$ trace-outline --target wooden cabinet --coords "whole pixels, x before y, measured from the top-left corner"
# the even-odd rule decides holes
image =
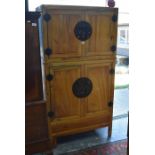
[[[26,155],[30,155],[33,153],[44,151],[50,148],[50,142],[48,132],[48,123],[47,119],[46,102],[43,93],[43,89],[41,60],[39,42],[38,17],[39,18],[41,13],[37,12],[26,12],[25,17],[26,17],[25,22],[25,131]]]
[[[113,105],[114,83],[115,52],[116,50],[117,24],[118,8],[71,6],[57,6],[43,5],[37,9],[42,12],[42,18],[40,21],[40,26],[42,34],[42,52],[44,55],[44,59],[46,91],[49,131],[52,140],[59,136],[67,135],[92,130],[101,127],[109,126],[109,136],[111,135],[112,121]]]

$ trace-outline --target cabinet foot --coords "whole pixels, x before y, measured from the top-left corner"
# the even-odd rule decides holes
[[[108,126],[108,138],[110,138],[112,134],[112,125]]]

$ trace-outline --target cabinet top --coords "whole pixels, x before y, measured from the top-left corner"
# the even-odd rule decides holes
[[[103,7],[97,6],[83,6],[67,5],[42,5],[36,8],[37,12],[38,11],[55,10],[59,10],[57,9],[62,10],[70,10],[75,11],[73,10],[90,11],[98,11],[96,12],[100,11],[98,12],[102,11],[100,12],[111,11],[118,11],[118,8]]]

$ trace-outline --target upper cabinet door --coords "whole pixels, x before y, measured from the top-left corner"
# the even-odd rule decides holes
[[[70,12],[66,10],[61,12],[57,11],[48,10],[48,12],[44,13],[43,19],[44,45],[44,49],[46,54],[46,58],[64,58],[77,57],[81,56],[81,43],[76,37],[74,33],[74,30],[75,26],[78,22],[78,21],[82,20],[82,13],[76,11]],[[46,17],[50,17],[50,20],[46,21]],[[46,52],[47,49],[47,54]]]
[[[115,15],[114,11],[98,12],[97,13],[88,11],[86,14],[85,18],[87,22],[91,25],[92,29],[92,34],[90,38],[90,39],[85,42],[85,55],[88,56],[112,55],[116,49],[116,41],[117,27],[117,23],[116,19],[112,20],[114,19],[112,18],[118,18],[113,16]]]

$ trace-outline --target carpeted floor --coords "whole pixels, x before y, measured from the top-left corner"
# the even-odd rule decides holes
[[[86,150],[78,152],[73,152],[69,154],[66,155],[127,155],[127,140],[125,139],[126,140],[122,140],[114,142],[108,143],[104,145],[89,149],[90,150]]]

